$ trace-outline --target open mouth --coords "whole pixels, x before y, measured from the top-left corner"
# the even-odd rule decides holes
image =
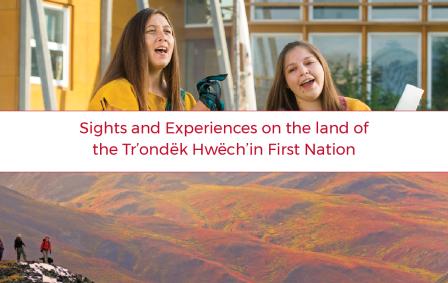
[[[301,86],[306,88],[312,86],[315,81],[315,79],[306,79],[305,81],[300,84],[300,86]]]
[[[166,54],[168,51],[169,50],[165,47],[159,47],[155,49],[155,52],[159,54]]]

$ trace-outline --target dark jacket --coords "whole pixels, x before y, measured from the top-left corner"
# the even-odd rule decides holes
[[[3,250],[4,248],[4,246],[0,238],[0,250]]]
[[[21,238],[20,237],[16,237],[14,244],[14,248],[16,249],[21,248],[24,246],[25,246],[25,245]]]

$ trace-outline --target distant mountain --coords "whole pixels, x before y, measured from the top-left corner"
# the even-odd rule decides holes
[[[201,282],[205,277],[210,282],[330,282],[433,282],[448,270],[448,221],[448,174],[322,173],[181,173],[101,173],[51,173],[1,173],[0,183],[37,199],[54,203],[44,205],[64,209],[57,216],[75,231],[88,230],[99,238],[95,245],[82,243],[76,248],[89,251],[88,256],[108,267],[121,266],[115,271],[145,282]],[[120,282],[102,279],[105,274],[88,275],[89,267],[78,264],[76,270],[94,279],[100,278],[100,282]],[[16,223],[15,232],[27,222],[22,219],[12,219],[8,225]],[[66,254],[74,266],[83,256],[73,256],[77,251]],[[72,217],[70,213],[85,215],[84,222]],[[54,236],[65,244],[66,238],[62,232]],[[68,237],[67,247],[74,245],[73,239]],[[85,222],[89,218],[97,219],[91,223]],[[4,200],[0,194],[0,207]],[[15,211],[17,206],[11,206],[10,210]],[[73,180],[79,180],[76,187]],[[6,218],[14,218],[13,213]],[[66,192],[67,187],[74,191]]]
[[[257,185],[325,192],[325,188],[335,189],[337,185],[346,185],[358,181],[353,186],[355,189],[359,185],[366,187],[358,182],[363,180],[372,185],[379,183],[394,185],[400,182],[404,185],[409,184],[405,181],[410,179],[410,183],[420,183],[424,186],[436,187],[448,185],[448,173],[408,173],[404,174],[396,173],[304,173],[137,173],[24,173],[0,173],[0,184],[34,198],[59,202],[69,201],[90,191],[96,186],[103,188],[117,189],[121,188],[134,190],[143,187],[158,190],[180,190],[190,184],[221,185],[228,186],[238,186]]]

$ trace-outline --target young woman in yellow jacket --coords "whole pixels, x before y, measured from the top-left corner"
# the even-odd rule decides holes
[[[202,96],[197,103],[191,93],[181,90],[180,81],[179,60],[173,26],[166,13],[162,11],[153,9],[144,9],[137,13],[127,24],[120,39],[114,56],[104,76],[95,91],[89,105],[89,110],[130,110],[139,111],[157,110],[161,111],[170,110],[215,110],[217,105],[213,102],[220,100]]]
[[[316,47],[309,43],[302,41],[296,41],[286,45],[280,54],[277,64],[274,82],[269,93],[266,109],[270,111],[285,110],[328,111],[348,111],[371,110],[368,106],[359,100],[347,97],[340,96],[334,84],[328,64],[323,56]]]

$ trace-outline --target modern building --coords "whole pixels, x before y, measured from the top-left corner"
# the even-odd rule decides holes
[[[277,56],[286,43],[299,39],[311,41],[323,52],[329,62],[336,81],[342,94],[358,97],[366,101],[376,110],[393,108],[406,83],[418,86],[425,90],[422,106],[423,110],[448,110],[448,14],[448,0],[303,0],[245,0],[246,10],[250,30],[258,109],[263,109],[274,74]],[[56,88],[58,110],[82,110],[86,108],[94,87],[100,76],[100,44],[101,0],[54,0],[44,1],[49,45]],[[207,75],[219,72],[216,51],[211,23],[210,0],[150,0],[149,6],[167,11],[175,26],[183,72],[183,87],[194,93],[195,82]],[[1,0],[0,5],[0,105],[1,110],[19,110],[19,96],[20,0]],[[116,44],[125,24],[137,10],[136,0],[114,0],[112,18],[112,49]],[[43,109],[42,93],[35,56],[32,56],[31,109]],[[221,0],[222,11],[229,48],[231,45],[233,0]],[[31,40],[31,49],[35,49],[35,41]]]

